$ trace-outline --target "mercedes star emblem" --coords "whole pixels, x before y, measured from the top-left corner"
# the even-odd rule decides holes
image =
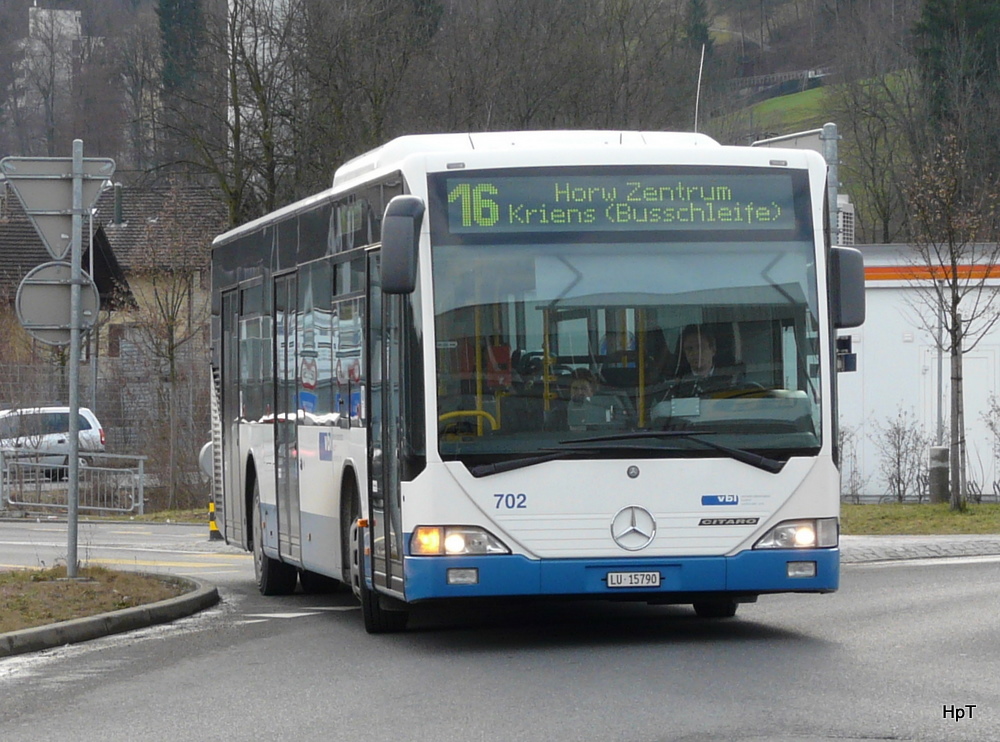
[[[651,513],[643,507],[632,505],[623,508],[616,513],[611,522],[611,534],[615,542],[622,548],[629,551],[638,551],[651,544],[656,532],[656,522]]]

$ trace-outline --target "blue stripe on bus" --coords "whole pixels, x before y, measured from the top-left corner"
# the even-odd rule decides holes
[[[560,559],[534,560],[521,556],[435,557],[404,557],[406,600],[411,601],[446,598],[505,596],[612,595],[627,597],[630,592],[642,593],[709,592],[729,591],[743,593],[835,591],[839,585],[839,549],[818,549],[814,550],[768,550],[746,551],[731,557],[699,557],[609,560],[593,559]],[[607,572],[642,572],[657,571],[661,576],[660,588],[608,588],[606,582]],[[447,585],[447,569],[473,567],[479,570],[479,582],[475,585]],[[816,562],[816,577],[787,577],[787,562]]]

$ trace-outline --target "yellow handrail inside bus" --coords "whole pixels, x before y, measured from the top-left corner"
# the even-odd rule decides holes
[[[441,414],[438,419],[441,422],[458,417],[469,416],[475,416],[481,418],[479,421],[479,435],[482,435],[482,418],[485,418],[491,425],[491,429],[495,431],[499,428],[499,424],[494,416],[485,410],[457,410]]]

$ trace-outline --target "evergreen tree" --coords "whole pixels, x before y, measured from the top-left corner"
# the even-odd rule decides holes
[[[686,37],[691,48],[699,53],[704,45],[706,58],[711,56],[713,44],[710,32],[710,18],[706,0],[689,0],[686,17]]]
[[[970,99],[982,101],[1000,92],[1000,4],[993,0],[925,0],[915,30],[915,44],[921,78],[927,92],[933,116],[940,121],[953,120],[962,104]]]
[[[199,58],[203,25],[201,7],[201,0],[159,0],[158,13],[162,46],[162,79],[164,92],[169,96],[185,89],[193,79]]]
[[[444,7],[440,0],[412,0],[413,8],[413,12],[419,31],[424,37],[424,41],[430,41],[437,31],[444,14]]]

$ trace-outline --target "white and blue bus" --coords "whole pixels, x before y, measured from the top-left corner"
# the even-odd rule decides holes
[[[219,527],[227,539],[253,552],[258,586],[265,595],[316,589],[335,580],[352,585],[370,633],[402,630],[413,607],[425,602],[510,597],[609,599],[692,605],[700,617],[728,617],[763,593],[832,593],[839,581],[839,503],[835,331],[864,321],[863,268],[858,251],[829,245],[825,163],[815,152],[722,146],[704,135],[654,132],[559,131],[406,136],[353,160],[337,170],[331,188],[217,237],[213,246],[213,329]]]

